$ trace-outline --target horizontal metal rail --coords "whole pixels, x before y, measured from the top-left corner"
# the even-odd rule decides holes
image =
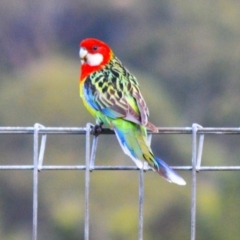
[[[86,127],[45,127],[40,129],[39,129],[38,133],[41,134],[86,134],[87,131]],[[223,128],[211,127],[203,127],[199,129],[198,128],[197,134],[240,134],[240,128],[227,127]],[[158,127],[159,132],[157,133],[150,133],[153,134],[192,134],[192,127]],[[0,134],[34,134],[34,127],[0,127]],[[102,134],[114,134],[114,132],[113,131],[109,129],[103,128]]]
[[[44,170],[81,170],[85,171],[87,166],[83,165],[44,165],[41,167],[41,171]],[[138,168],[134,166],[95,166],[90,170],[93,171],[105,170],[108,171],[139,171],[139,168]],[[240,171],[240,166],[202,166],[196,171]],[[0,170],[33,170],[35,166],[31,165],[0,165]],[[190,171],[192,170],[192,166],[171,166],[172,169],[180,171]],[[153,171],[153,170],[149,168],[150,169],[144,169],[144,173],[146,171]]]

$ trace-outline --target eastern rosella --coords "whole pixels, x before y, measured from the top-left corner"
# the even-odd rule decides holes
[[[80,44],[80,49],[79,53],[81,62],[80,91],[80,95],[86,108],[96,119],[96,123],[100,126],[106,124],[113,129],[122,148],[125,154],[129,155],[135,163],[139,169],[145,167],[144,160],[156,171],[168,181],[181,185],[187,184],[183,179],[164,162],[160,159],[155,157],[147,140],[147,129],[158,133],[158,128],[148,121],[149,111],[140,91],[138,83],[136,79],[122,64],[107,44],[97,39],[89,38],[84,40]]]

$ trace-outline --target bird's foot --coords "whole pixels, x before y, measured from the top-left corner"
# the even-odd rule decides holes
[[[92,127],[91,133],[95,136],[97,137],[102,131],[102,127],[103,123],[99,123],[101,124],[96,124],[96,125]]]

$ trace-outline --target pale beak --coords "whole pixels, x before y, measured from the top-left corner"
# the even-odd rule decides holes
[[[79,51],[80,61],[81,59],[81,64],[85,64],[83,63],[87,62],[87,58],[88,50],[87,52],[86,48],[81,47]]]

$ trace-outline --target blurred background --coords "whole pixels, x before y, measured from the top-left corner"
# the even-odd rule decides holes
[[[94,120],[84,108],[80,99],[78,86],[79,74],[79,42],[86,37],[96,37],[108,43],[127,68],[137,77],[144,97],[149,106],[151,122],[158,126],[165,127],[190,126],[194,121],[206,127],[238,127],[240,116],[240,80],[240,33],[239,29],[240,15],[240,2],[236,0],[200,0],[196,1],[136,0],[90,0],[86,1],[82,0],[1,0],[0,8],[0,126],[31,126],[36,122],[49,126],[82,126]],[[96,171],[91,174],[90,211],[90,239],[112,239],[116,240],[137,239],[138,199],[138,172],[128,171],[124,172]],[[70,239],[75,240],[83,239],[84,219],[84,171],[42,171],[40,175],[39,192],[39,239],[62,240]],[[199,172],[198,177],[197,214],[197,239],[223,240],[228,239],[239,239],[240,233],[239,223],[240,177],[238,172]],[[188,183],[186,187],[180,187],[166,182],[155,173],[148,171],[145,176],[144,239],[151,240],[161,239],[176,240],[190,238],[190,195],[191,181],[190,172],[180,172]],[[0,171],[0,238],[6,240],[30,240],[32,224],[32,171]],[[53,135],[48,137],[44,164],[84,164],[85,145],[84,136],[70,136]],[[239,165],[239,136],[208,135],[205,139],[203,158],[203,165]],[[152,146],[156,155],[164,159],[171,165],[191,165],[191,135],[159,135],[153,137]],[[32,164],[32,135],[0,135],[0,164]],[[131,160],[123,154],[114,136],[101,135],[95,163],[99,165],[132,165]]]

